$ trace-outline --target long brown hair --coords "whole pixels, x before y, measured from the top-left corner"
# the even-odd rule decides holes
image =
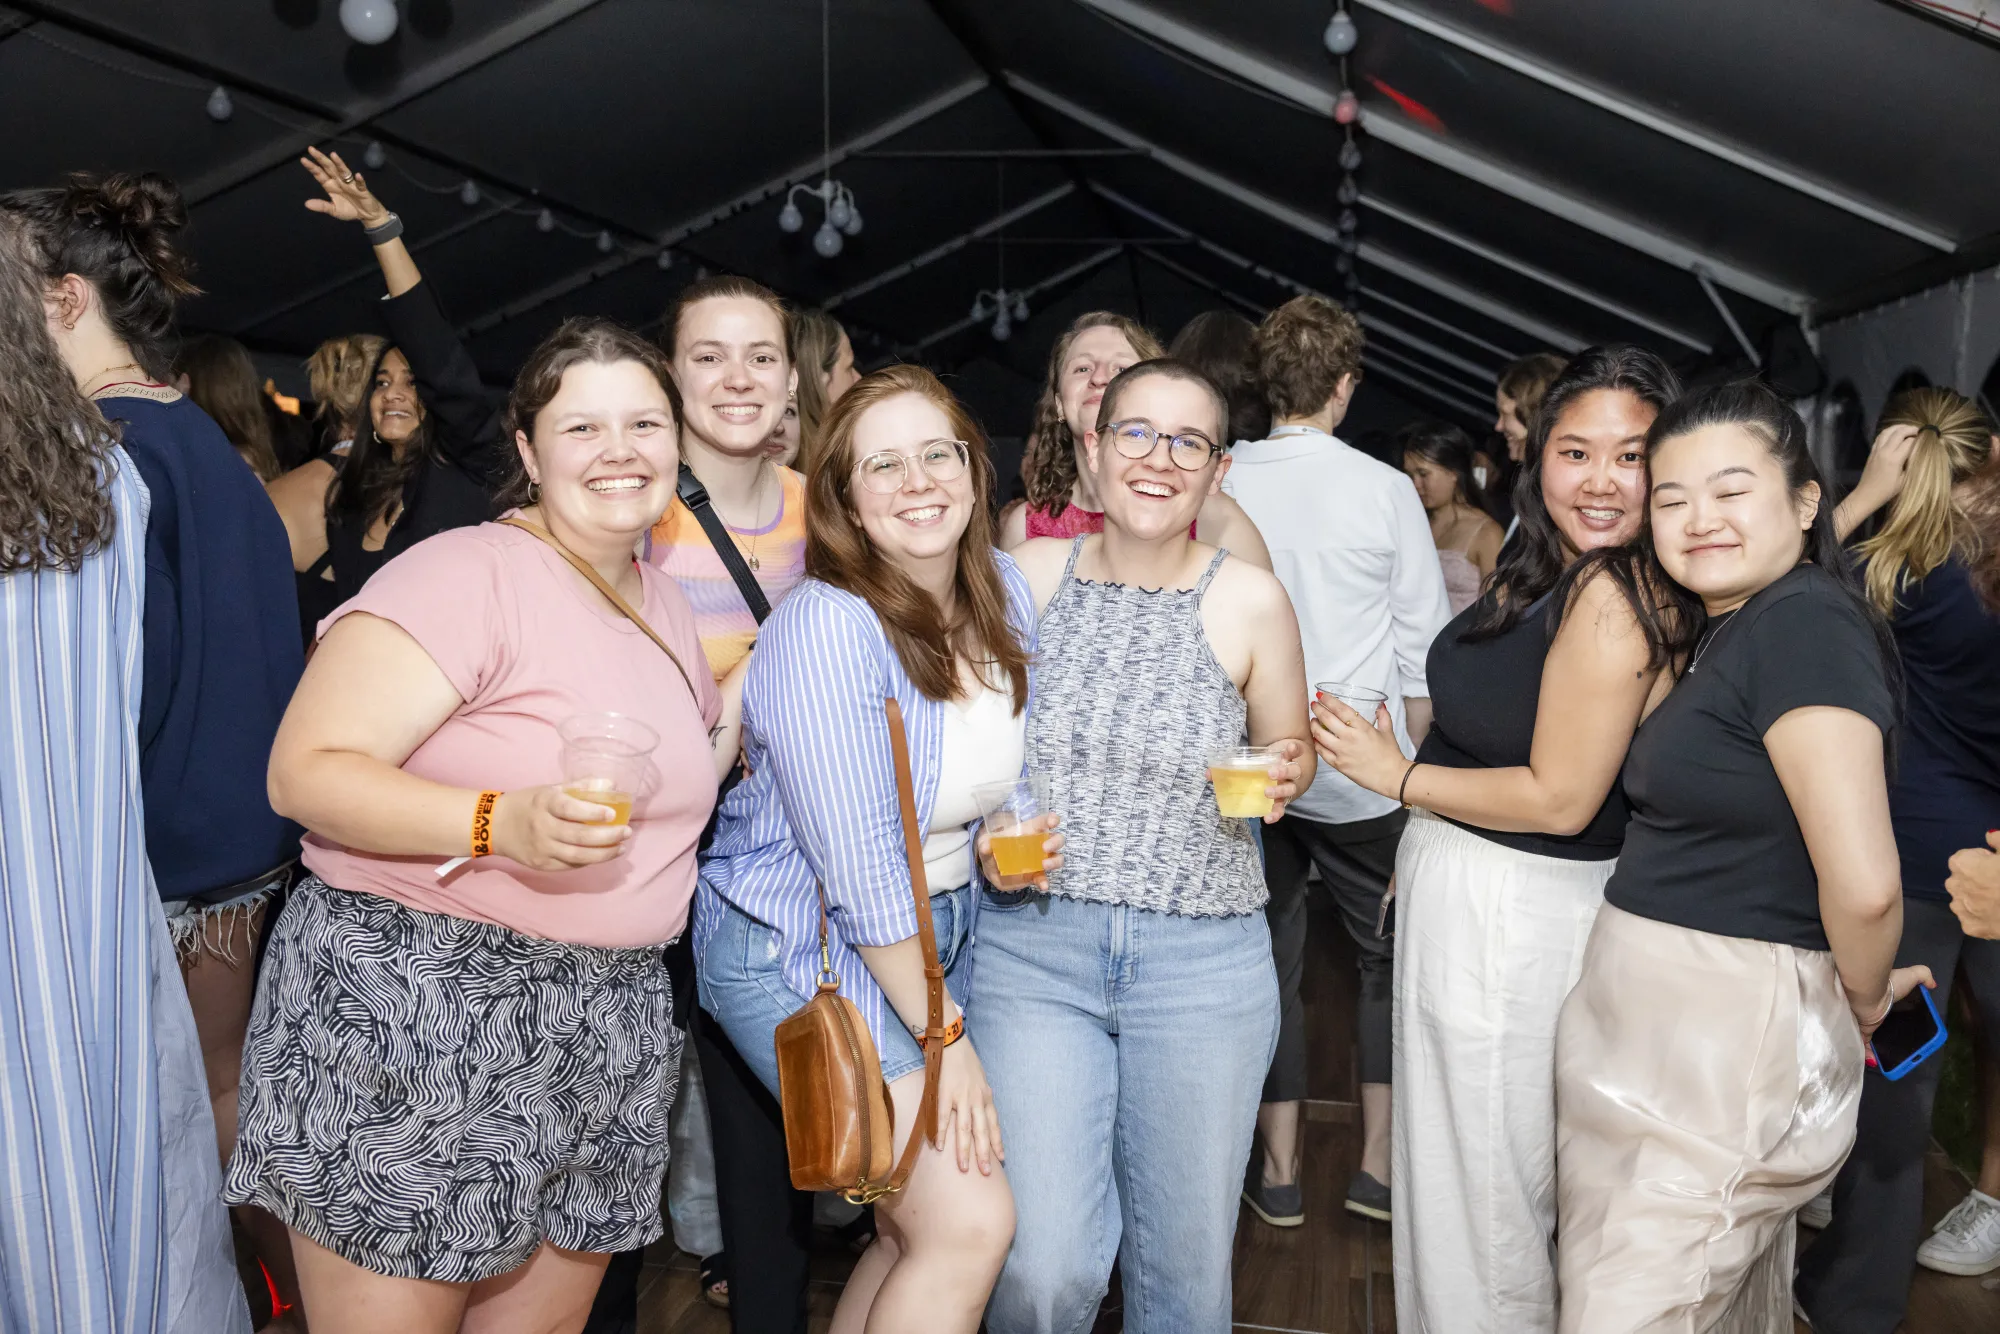
[[[249,351],[237,340],[212,333],[191,337],[184,343],[176,359],[176,369],[188,378],[188,397],[221,427],[224,435],[261,481],[269,483],[280,471],[264,406],[264,398]]]
[[[795,456],[799,472],[809,472],[818,459],[820,441],[829,406],[825,385],[839,357],[839,347],[846,333],[838,320],[823,310],[808,308],[793,313],[790,321],[791,357],[800,374],[796,396],[800,445]]]
[[[112,429],[81,391],[48,331],[43,303],[43,284],[22,226],[0,211],[0,573],[54,569],[73,571],[111,539],[116,519],[108,484],[114,466]]]
[[[1077,480],[1076,442],[1063,416],[1060,393],[1061,370],[1077,337],[1095,327],[1117,328],[1132,347],[1139,361],[1162,358],[1166,351],[1157,336],[1133,318],[1109,311],[1091,311],[1078,317],[1052,347],[1045,382],[1036,410],[1023,467],[1028,505],[1032,508],[1059,511],[1069,500]]]
[[[962,697],[966,690],[958,665],[961,656],[980,667],[997,666],[1007,678],[1016,714],[1026,706],[1028,654],[1008,618],[1009,601],[993,551],[994,530],[988,506],[994,480],[986,438],[973,418],[928,369],[897,364],[863,377],[833,406],[824,424],[823,447],[817,465],[808,475],[806,574],[864,599],[875,610],[907,674],[925,697],[943,701]],[[938,407],[967,446],[973,497],[969,524],[959,540],[954,609],[948,622],[935,599],[877,551],[855,515],[851,495],[854,435],[860,418],[873,406],[904,394],[914,394]]]
[[[1947,388],[1929,387],[1906,391],[1890,401],[1879,426],[1913,426],[1918,434],[1905,468],[1903,488],[1896,498],[1880,531],[1858,545],[1857,552],[1867,560],[1866,585],[1869,600],[1885,615],[1893,615],[1899,590],[1923,578],[1956,552],[1970,564],[1978,555],[1983,542],[1953,489],[1987,465],[1991,455],[1992,426],[1972,400]]]

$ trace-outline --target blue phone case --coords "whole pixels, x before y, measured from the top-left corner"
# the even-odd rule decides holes
[[[1935,1031],[1932,1037],[1892,1070],[1880,1067],[1878,1059],[1876,1063],[1884,1078],[1893,1081],[1902,1079],[1945,1044],[1948,1036],[1945,1024],[1937,1007],[1930,988],[1918,987],[1935,1026]],[[1875,1056],[1872,1039],[1867,1047],[1871,1058]]]

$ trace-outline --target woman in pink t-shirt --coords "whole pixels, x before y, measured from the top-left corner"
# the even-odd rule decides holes
[[[570,321],[537,350],[519,376],[508,412],[524,468],[508,498],[644,618],[656,641],[537,533],[499,523],[446,532],[395,558],[331,618],[274,743],[269,782],[273,807],[304,824],[307,869],[271,937],[246,1050],[240,1138],[224,1194],[269,1210],[288,1225],[314,1330],[575,1330],[589,1308],[608,1254],[645,1245],[661,1233],[658,1204],[681,1051],[662,948],[684,930],[696,876],[695,849],[714,802],[718,772],[736,754],[735,726],[703,661],[689,606],[670,579],[632,556],[674,491],[680,408],[663,355],[636,335],[603,321]],[[661,737],[626,824],[607,823],[617,812],[562,792],[558,725],[586,711],[628,714]]]

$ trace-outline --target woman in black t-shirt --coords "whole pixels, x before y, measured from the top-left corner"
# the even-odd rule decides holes
[[[1744,382],[1693,393],[1662,413],[1650,433],[1651,529],[1634,554],[1641,579],[1669,594],[1670,606],[1646,622],[1655,643],[1688,661],[1680,680],[1638,728],[1622,774],[1633,816],[1556,1038],[1559,1267],[1563,1334],[1662,1327],[1776,1329],[1789,1319],[1793,1213],[1831,1179],[1852,1145],[1863,1070],[1863,1039],[1928,970],[1890,970],[1901,927],[1900,881],[1885,778],[1885,736],[1896,723],[1900,680],[1886,626],[1860,594],[1836,537],[1799,416],[1766,387]]]
[[[1666,659],[1651,647],[1616,579],[1595,578],[1569,598],[1558,585],[1583,552],[1631,542],[1645,520],[1647,429],[1679,387],[1663,361],[1639,348],[1611,347],[1583,351],[1547,392],[1516,499],[1523,524],[1485,595],[1436,637],[1426,667],[1435,720],[1414,764],[1402,754],[1384,712],[1376,729],[1331,697],[1316,704],[1315,740],[1321,757],[1359,785],[1418,806],[1398,845],[1392,1143],[1394,1263],[1399,1326],[1467,1334],[1551,1334],[1556,1321],[1553,1057],[1556,1023],[1621,845],[1627,810],[1615,783],[1627,746]]]

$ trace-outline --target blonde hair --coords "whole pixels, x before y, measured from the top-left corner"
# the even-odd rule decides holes
[[[1092,311],[1078,317],[1052,347],[1044,387],[1036,407],[1034,423],[1029,436],[1022,470],[1029,507],[1058,512],[1068,503],[1077,480],[1075,453],[1077,443],[1063,415],[1060,392],[1062,368],[1077,337],[1095,327],[1109,327],[1121,332],[1140,362],[1164,357],[1166,351],[1156,335],[1139,322],[1118,312]]]
[[[315,403],[315,416],[339,432],[353,434],[359,427],[372,386],[373,372],[388,345],[386,339],[376,334],[353,334],[326,340],[311,355],[306,362],[311,396]]]
[[[1985,466],[1990,458],[1992,426],[1972,400],[1945,387],[1911,389],[1889,401],[1879,427],[1916,426],[1918,435],[1905,468],[1903,488],[1896,498],[1880,531],[1857,547],[1867,562],[1866,589],[1870,601],[1886,615],[1893,614],[1899,590],[1923,578],[1955,553],[1970,562],[1977,558],[1982,539],[1953,488]]]

